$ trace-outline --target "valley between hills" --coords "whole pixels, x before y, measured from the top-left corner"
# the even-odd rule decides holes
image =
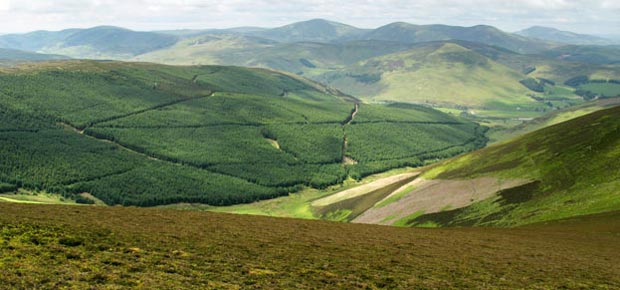
[[[139,32],[112,26],[0,35],[0,284],[10,288],[202,288],[225,289],[267,288],[324,289],[497,288],[619,288],[620,187],[620,49],[608,39],[536,27],[511,34],[490,26],[417,25],[399,22],[370,30],[317,18],[280,27]]]

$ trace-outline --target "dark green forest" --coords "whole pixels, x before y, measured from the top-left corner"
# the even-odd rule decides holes
[[[214,66],[178,67],[148,64],[84,61],[66,61],[0,70],[0,189],[4,192],[21,188],[51,192],[82,200],[79,194],[87,192],[109,204],[148,206],[185,202],[224,205],[253,202],[295,192],[307,186],[321,188],[340,183],[348,177],[359,179],[370,174],[405,166],[416,166],[479,148],[486,144],[484,127],[426,107],[400,104],[362,105],[353,98],[297,77],[260,69]]]

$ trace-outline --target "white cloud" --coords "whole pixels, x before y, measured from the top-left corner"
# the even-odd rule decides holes
[[[463,25],[490,24],[506,30],[515,30],[534,25],[546,25],[579,32],[600,33],[615,33],[620,31],[620,0],[532,0],[510,1],[482,0],[329,0],[230,0],[226,1],[214,0],[74,0],[0,0],[0,32],[20,32],[41,29],[56,30],[71,27],[88,27],[98,25],[115,25],[141,30],[192,28],[221,28],[237,26],[266,26],[271,27],[312,18],[326,18],[363,27],[375,27],[396,21],[405,21],[419,24],[442,23],[453,25]]]
[[[9,11],[11,6],[11,4],[9,0],[3,0],[5,1],[0,1],[0,13],[3,12]]]

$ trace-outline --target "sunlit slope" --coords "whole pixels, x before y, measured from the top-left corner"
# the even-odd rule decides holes
[[[410,224],[426,222],[435,222],[445,225],[514,225],[615,210],[620,209],[620,163],[620,118],[620,107],[603,110],[531,133],[506,143],[493,146],[445,162],[425,173],[422,177],[434,179],[469,179],[486,176],[507,179],[517,178],[531,180],[523,186],[503,191],[497,196],[473,204],[466,208],[424,216],[413,220]]]

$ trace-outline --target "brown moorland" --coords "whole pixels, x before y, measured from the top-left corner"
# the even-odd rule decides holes
[[[209,288],[227,289],[266,288],[326,289],[333,288],[360,289],[463,288],[620,288],[620,213],[616,212],[510,229],[481,228],[420,229],[225,214],[205,212],[111,207],[36,205],[0,203],[0,288],[113,288],[140,287],[148,289]]]

